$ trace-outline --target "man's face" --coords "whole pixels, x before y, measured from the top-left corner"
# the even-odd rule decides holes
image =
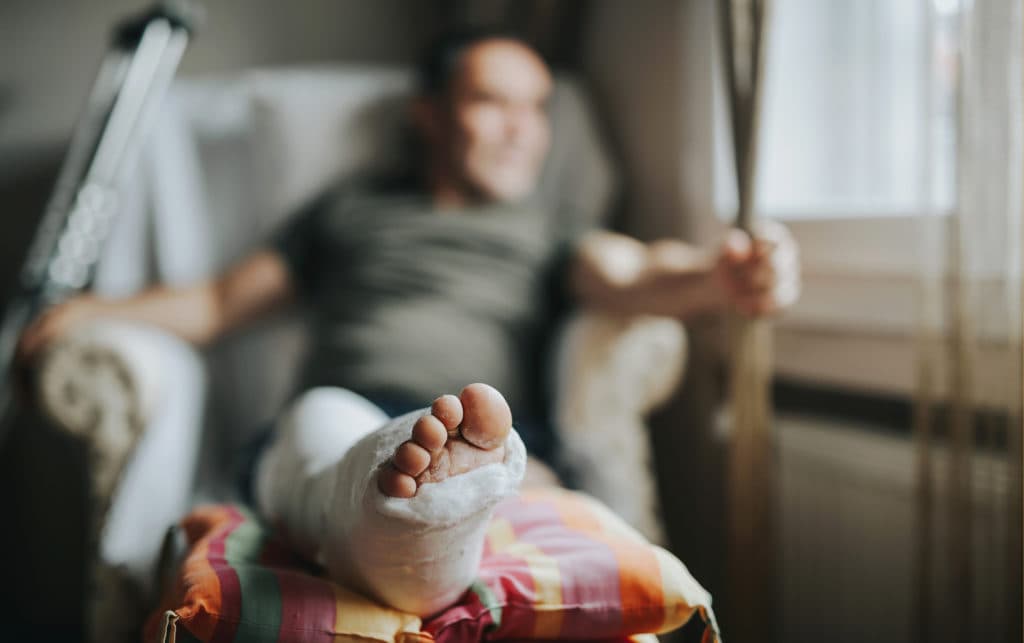
[[[550,132],[546,107],[552,88],[552,78],[545,64],[535,52],[514,40],[492,39],[473,45],[462,54],[446,98],[440,99],[436,109],[435,127],[428,134],[448,172],[467,197],[502,202],[518,200],[527,196],[533,191],[549,148]]]

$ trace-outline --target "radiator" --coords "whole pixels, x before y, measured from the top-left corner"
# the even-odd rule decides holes
[[[867,427],[788,415],[779,419],[780,610],[779,640],[790,642],[812,641],[896,643],[916,640],[916,582],[915,552],[918,548],[915,454],[910,436],[887,434]],[[1009,528],[1008,513],[1009,469],[996,453],[979,450],[973,461],[973,576],[972,641],[1005,641],[1010,622],[1020,622],[1020,608],[1010,609],[1007,597],[1021,591],[1008,592]],[[948,570],[948,526],[952,517],[945,507],[944,484],[948,454],[943,448],[934,448],[934,497],[931,641],[951,640],[955,591]]]

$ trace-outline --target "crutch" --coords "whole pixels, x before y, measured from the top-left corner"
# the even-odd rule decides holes
[[[6,304],[0,331],[0,441],[2,445],[13,418],[14,383],[12,370],[18,338],[26,326],[39,312],[88,286],[105,242],[118,212],[120,193],[126,173],[145,140],[194,29],[199,7],[185,1],[162,2],[144,13],[126,20],[115,28],[111,46],[104,58],[73,133],[53,190],[28,253],[14,297]]]
[[[737,640],[774,640],[762,625],[771,620],[775,578],[776,528],[773,515],[775,499],[774,442],[772,434],[770,389],[772,349],[771,326],[767,320],[737,318],[732,319],[730,338],[732,357],[730,380],[733,425],[728,457],[728,518],[729,608],[737,617],[732,627]],[[756,228],[754,203],[768,28],[772,0],[719,0],[723,53],[739,203],[736,226],[753,236]]]

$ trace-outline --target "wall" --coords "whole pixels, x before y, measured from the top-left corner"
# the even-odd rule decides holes
[[[642,238],[681,235],[698,242],[708,241],[718,225],[713,213],[712,164],[708,162],[712,153],[712,102],[713,4],[699,1],[659,0],[626,3],[613,0],[600,0],[592,4],[583,40],[581,71],[589,80],[624,166],[628,188],[622,221],[624,229]]]
[[[353,60],[400,62],[411,60],[421,43],[430,18],[426,3],[413,3],[400,0],[376,0],[373,4],[356,0],[305,0],[301,3],[284,3],[271,0],[220,0],[208,3],[204,23],[185,56],[179,73],[190,75],[249,67],[314,61]],[[11,0],[0,4],[0,150],[62,140],[69,132],[106,47],[112,24],[152,4],[149,0],[88,0],[64,3]]]
[[[63,155],[63,147],[94,78],[114,23],[153,4],[150,0],[77,0],[73,2],[38,2],[30,0],[6,0],[0,4],[0,201],[3,205],[0,240],[0,302],[6,299]],[[189,76],[260,66],[343,60],[400,63],[411,61],[436,25],[431,3],[400,0],[305,0],[299,4],[270,0],[219,0],[205,3],[207,15],[197,37],[186,52],[179,74]]]

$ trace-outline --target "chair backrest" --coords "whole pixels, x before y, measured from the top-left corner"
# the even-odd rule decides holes
[[[296,208],[335,181],[356,173],[395,167],[403,163],[406,106],[413,81],[408,70],[393,67],[337,66],[312,68],[255,70],[231,77],[181,80],[173,89],[159,127],[140,160],[138,175],[125,194],[126,207],[99,268],[96,289],[111,294],[124,294],[153,281],[182,283],[213,274],[259,246]],[[218,423],[229,426],[230,443],[242,441],[253,427],[274,415],[289,392],[303,343],[301,327],[292,322],[272,323],[216,347],[210,357]],[[617,189],[612,163],[580,83],[559,77],[551,107],[553,145],[539,190],[547,203],[595,223],[601,222]]]

